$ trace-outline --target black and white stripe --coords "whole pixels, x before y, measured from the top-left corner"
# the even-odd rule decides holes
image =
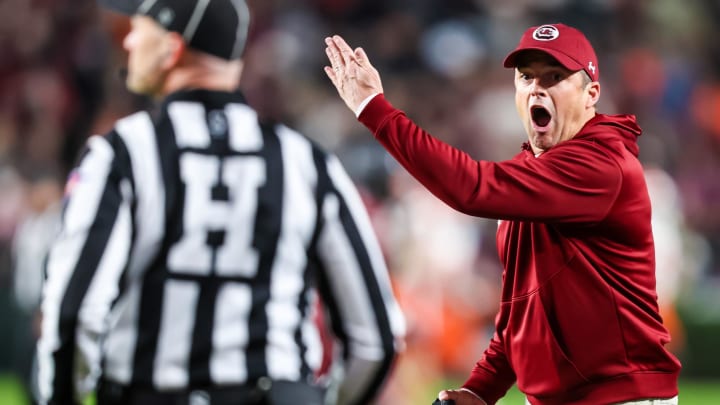
[[[171,95],[154,123],[144,111],[122,119],[108,136],[90,138],[89,149],[78,168],[80,182],[70,195],[64,215],[62,233],[49,256],[43,306],[43,336],[38,345],[41,392],[45,401],[65,404],[73,394],[73,371],[78,347],[91,372],[89,378],[103,377],[121,384],[162,390],[253,383],[263,376],[276,380],[309,381],[320,365],[323,356],[319,333],[312,317],[317,298],[328,304],[334,330],[344,347],[347,382],[339,390],[344,403],[366,403],[386,377],[395,352],[395,340],[404,333],[404,321],[392,293],[384,260],[358,193],[339,161],[298,133],[282,125],[263,125],[239,94],[193,91]]]

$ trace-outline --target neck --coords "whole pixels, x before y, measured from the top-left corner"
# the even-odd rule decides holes
[[[593,108],[587,111],[584,118],[581,122],[582,122],[575,132],[576,134],[580,132],[587,124],[589,121],[593,119],[596,115],[596,110],[597,109]]]
[[[186,54],[181,62],[177,65],[168,73],[161,92],[161,96],[165,96],[176,91],[188,89],[195,89],[199,88],[220,91],[235,91],[239,86],[243,63],[240,60],[230,61],[223,60],[209,55],[197,54]]]
[[[582,116],[574,122],[574,126],[568,130],[572,135],[566,139],[571,139],[581,132],[583,128],[587,125],[587,123],[595,117],[596,111],[595,106],[584,111]]]

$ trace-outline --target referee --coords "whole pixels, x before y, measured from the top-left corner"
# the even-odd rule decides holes
[[[68,181],[69,195],[64,208],[61,233],[49,253],[42,306],[42,336],[38,344],[40,404],[75,404],[94,389],[98,404],[191,404],[368,404],[386,378],[404,330],[404,321],[392,292],[384,260],[359,195],[337,158],[285,125],[259,123],[257,115],[237,90],[250,14],[243,0],[104,0],[108,7],[131,15],[131,29],[122,45],[129,52],[127,86],[133,92],[152,96],[161,104],[156,117],[142,111],[119,120],[108,134],[89,138],[85,153]],[[318,383],[317,375],[326,354],[315,315],[321,301],[338,344],[333,368],[337,384]]]

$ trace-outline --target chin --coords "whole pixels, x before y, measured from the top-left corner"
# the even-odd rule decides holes
[[[129,80],[126,82],[126,86],[129,91],[135,94],[141,94],[139,95],[149,94],[149,91],[148,86],[143,85],[142,83],[139,83]]]
[[[543,151],[546,151],[555,145],[555,144],[552,140],[550,134],[539,134],[541,135],[536,134],[532,142],[535,147],[536,148]]]
[[[135,83],[137,82],[131,79],[133,78],[128,77],[125,82],[126,88],[132,92],[136,92],[139,87],[138,83]]]

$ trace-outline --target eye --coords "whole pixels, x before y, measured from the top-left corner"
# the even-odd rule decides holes
[[[565,79],[565,75],[561,72],[553,72],[551,75],[551,80],[556,83]]]

